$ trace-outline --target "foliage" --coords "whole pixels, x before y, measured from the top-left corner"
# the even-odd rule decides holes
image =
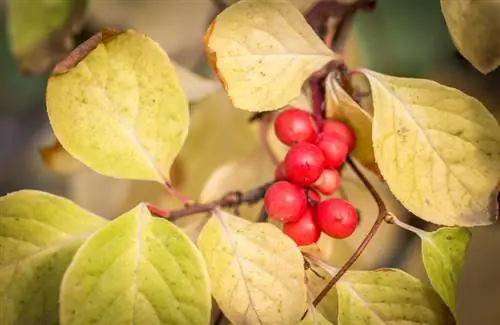
[[[216,305],[231,324],[455,324],[456,287],[472,233],[466,227],[491,225],[498,220],[498,186],[500,179],[500,126],[482,103],[460,91],[428,80],[390,76],[366,69],[350,70],[332,41],[343,25],[331,35],[312,28],[305,16],[317,1],[255,0],[232,1],[208,26],[204,41],[207,59],[228,95],[229,105],[211,111],[199,106],[190,114],[187,96],[177,74],[187,73],[176,65],[153,39],[135,30],[104,29],[68,53],[68,41],[80,27],[87,1],[41,1],[35,5],[19,0],[9,1],[9,33],[12,51],[24,73],[41,73],[57,62],[47,83],[46,102],[48,116],[57,141],[40,152],[48,167],[63,173],[73,173],[85,166],[109,177],[158,182],[183,203],[181,208],[162,209],[146,202],[108,222],[55,195],[28,189],[0,197],[0,324],[210,324],[217,315]],[[374,223],[353,255],[337,269],[326,262],[318,245],[299,247],[272,222],[266,222],[266,211],[259,204],[273,180],[274,165],[284,158],[288,147],[278,144],[272,126],[277,111],[292,104],[311,113],[320,126],[327,119],[341,120],[355,132],[356,147],[347,162],[380,209]],[[496,5],[478,1],[441,1],[443,13],[457,48],[483,73],[498,67],[500,54],[495,36],[499,24],[480,21],[499,11]],[[418,235],[422,242],[422,257],[431,287],[398,269],[350,270],[385,220],[387,227],[399,226]],[[418,218],[444,227],[430,233],[410,226],[397,219],[357,165],[362,165],[385,181],[396,198]],[[207,181],[202,188],[184,184],[188,198],[170,182],[174,161],[184,167],[182,178],[196,177]],[[347,14],[372,7],[373,1],[357,0],[333,3]],[[187,220],[203,229],[188,237],[178,222]],[[196,119],[197,113],[212,118],[206,125]],[[204,92],[217,91],[220,87],[207,82]]]

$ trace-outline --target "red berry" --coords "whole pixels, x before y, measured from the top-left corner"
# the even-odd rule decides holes
[[[275,179],[278,180],[286,180],[286,171],[284,167],[284,163],[283,161],[279,163],[275,171]]]
[[[321,150],[316,145],[305,142],[302,142],[295,145],[290,149],[285,157],[284,162],[285,169],[288,180],[302,187],[306,187],[314,183],[320,176],[325,167],[325,158]]]
[[[348,237],[354,232],[358,224],[358,217],[356,209],[351,204],[344,200],[337,198],[331,198],[320,203],[317,207],[317,223],[320,229],[326,234],[334,238],[341,239]]]
[[[348,146],[349,150],[350,151],[354,149],[356,140],[355,134],[349,126],[339,121],[333,120],[325,120],[323,126],[323,133],[328,134],[336,134],[341,137]]]
[[[269,187],[269,188],[266,192],[264,199],[264,205],[267,213],[270,218],[283,222],[290,222],[296,221],[304,214],[307,209],[307,199],[304,190],[298,186],[286,181],[278,181]]]
[[[323,133],[317,138],[316,145],[322,150],[325,160],[325,168],[338,168],[344,163],[347,156],[349,152],[349,149],[347,145],[340,136],[336,134]]]
[[[313,244],[317,242],[320,238],[321,232],[318,226],[315,222],[315,210],[311,208],[308,208],[304,215],[296,222],[290,222],[285,224],[283,228],[283,232],[292,239],[293,239],[298,246],[305,246]]]
[[[341,181],[341,177],[339,172],[335,169],[325,169],[319,178],[314,184],[314,188],[320,192],[325,195],[330,195],[337,191],[340,186]]]
[[[313,205],[313,206],[317,205],[321,201],[321,197],[319,193],[315,190],[311,188],[308,188],[306,191],[307,196],[309,205]]]
[[[308,142],[313,143],[317,136],[317,126],[311,114],[305,111],[295,108],[290,108],[281,112],[276,119],[274,124],[276,136],[285,144],[290,145],[300,142]]]

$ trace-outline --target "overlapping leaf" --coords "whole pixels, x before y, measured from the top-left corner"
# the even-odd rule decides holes
[[[63,279],[61,290],[61,321],[63,325],[90,324],[209,324],[210,318],[211,301],[208,276],[201,256],[194,245],[178,228],[168,221],[152,217],[146,207],[142,204],[113,221],[90,237],[78,251]]]
[[[393,269],[384,269],[375,271],[353,271],[346,273],[336,286],[339,299],[339,308],[338,325],[368,325],[401,324],[415,325],[419,324],[438,325],[449,325],[455,323],[453,318],[439,297],[431,288],[424,285],[417,279],[401,271]]]
[[[22,190],[0,198],[0,321],[1,325],[16,324],[59,324],[59,287],[64,273],[77,249],[86,238],[106,221],[80,208],[66,199],[42,192],[31,190]]]
[[[326,80],[326,114],[328,119],[340,120],[350,126],[356,135],[356,146],[352,154],[359,162],[372,171],[378,174],[378,169],[373,152],[372,137],[372,116],[357,103],[350,96],[342,87],[331,73]]]
[[[125,31],[107,30],[97,34],[81,45],[65,60],[58,64],[48,82],[46,100],[49,117],[55,134],[63,147],[72,155],[99,173],[119,178],[132,179],[155,180],[162,183],[168,179],[170,168],[175,157],[181,148],[187,135],[189,121],[188,102],[180,86],[174,67],[159,45],[144,35],[129,30]]]
[[[299,323],[301,316],[307,307],[306,298],[305,276],[302,256],[297,246],[276,227],[269,224],[253,223],[218,210],[216,215],[206,224],[199,237],[198,244],[207,264],[212,284],[212,293],[221,309],[230,321],[235,324],[274,324],[290,324]]]
[[[387,76],[367,70],[362,70],[370,82],[375,113],[373,123],[373,139],[375,156],[379,168],[393,193],[406,208],[421,218],[437,224],[466,226],[487,225],[496,221],[498,217],[498,205],[497,198],[500,175],[500,127],[495,119],[479,101],[459,91],[428,80]]]
[[[285,0],[242,0],[231,6],[218,15],[205,35],[205,46],[209,61],[228,93],[234,105],[239,108],[251,111],[265,111],[274,110],[285,106],[300,95],[301,86],[311,74],[339,56],[331,51],[315,34],[298,9]]]
[[[500,21],[498,17],[500,14],[500,2],[496,1],[474,0],[441,0],[441,6],[444,17],[453,42],[464,57],[477,69],[485,74],[495,70],[500,64],[500,42],[498,35],[500,32]]]
[[[422,241],[422,256],[425,268],[432,285],[440,295],[443,300],[448,306],[452,312],[455,312],[456,300],[456,292],[458,280],[464,261],[465,255],[471,236],[471,232],[465,228],[453,228],[445,227],[431,233],[420,232],[419,235]]]
[[[69,54],[73,47],[73,37],[82,27],[88,0],[71,0],[37,1],[13,0],[8,2],[7,10],[9,42],[11,50],[15,56],[21,71],[26,74],[36,74],[41,73]]]

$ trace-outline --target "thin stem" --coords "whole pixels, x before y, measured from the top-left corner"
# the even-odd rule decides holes
[[[169,181],[165,182],[165,185],[170,194],[180,201],[180,202],[184,204],[184,206],[188,206],[194,203],[194,201],[190,199],[182,193],[175,188]]]
[[[406,230],[415,234],[420,237],[425,237],[428,233],[428,232],[408,224],[400,220],[395,216],[392,214],[390,212],[386,218],[386,222],[392,224],[394,224]]]
[[[247,192],[232,192],[227,194],[221,198],[207,203],[193,203],[182,209],[167,211],[162,210],[150,204],[148,206],[150,212],[156,216],[169,219],[169,220],[174,221],[185,216],[212,211],[218,208],[231,208],[239,206],[243,204],[255,204],[263,198],[267,189],[271,186],[273,182],[269,182]]]
[[[263,206],[260,211],[259,214],[257,222],[267,222],[268,220],[268,215],[266,211],[264,206]]]
[[[356,250],[325,287],[318,295],[313,303],[316,307],[333,287],[358,259],[373,238],[388,214],[387,208],[381,197],[365,176],[352,160],[349,156],[347,162],[372,196],[378,207],[378,215],[372,227]],[[303,317],[305,317],[305,313]]]

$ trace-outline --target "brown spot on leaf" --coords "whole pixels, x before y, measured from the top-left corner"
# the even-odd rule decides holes
[[[52,75],[58,75],[66,73],[76,66],[80,62],[88,56],[99,44],[108,42],[116,36],[125,32],[125,30],[114,28],[107,28],[94,35],[74,49],[66,58],[57,64],[54,68]]]

